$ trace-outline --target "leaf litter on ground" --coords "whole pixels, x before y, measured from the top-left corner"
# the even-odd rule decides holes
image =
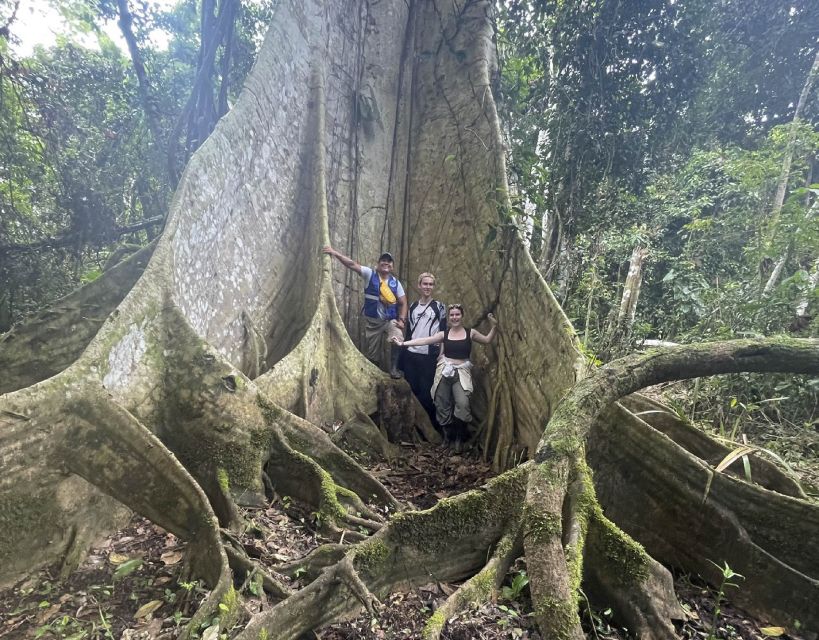
[[[0,638],[60,638],[64,640],[174,640],[207,593],[201,584],[181,580],[185,544],[149,521],[135,515],[127,526],[94,546],[81,566],[64,581],[59,580],[59,567],[48,568],[0,593]],[[469,453],[456,455],[440,447],[425,444],[402,447],[403,457],[391,466],[381,463],[371,466],[371,472],[403,503],[420,510],[434,506],[439,500],[482,485],[492,476],[490,464]],[[312,509],[286,496],[276,496],[263,508],[241,510],[248,525],[237,537],[246,552],[272,573],[277,565],[299,559],[326,541],[316,532]],[[460,585],[432,581],[409,592],[397,592],[386,597],[375,619],[364,613],[354,619],[322,629],[312,635],[319,640],[375,640],[420,638],[428,618]],[[543,640],[534,623],[528,587],[511,589],[515,577],[525,570],[525,562],[518,560],[507,575],[505,594],[516,593],[515,600],[501,598],[469,609],[449,620],[442,635],[445,640],[508,639]],[[713,620],[714,591],[695,577],[679,574],[674,582],[678,595],[691,616],[678,624],[678,632],[685,640],[706,639]],[[776,621],[759,622],[724,603],[716,631],[716,638],[752,640],[774,637],[793,640],[799,637],[778,631]],[[588,638],[628,639],[627,631],[616,627],[607,610],[583,613],[584,628]],[[267,605],[265,600],[247,592],[243,620]],[[299,589],[299,580],[277,575],[286,584]]]

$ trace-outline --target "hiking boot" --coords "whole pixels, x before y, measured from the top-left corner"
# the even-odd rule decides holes
[[[391,363],[390,374],[391,378],[396,379],[401,379],[403,376],[403,372],[399,370],[398,365],[399,364],[400,352],[399,348],[393,346],[391,349]]]
[[[467,424],[458,418],[454,418],[450,426],[452,435],[454,442],[453,448],[455,453],[460,454],[465,450],[467,441],[469,440],[469,433]]]

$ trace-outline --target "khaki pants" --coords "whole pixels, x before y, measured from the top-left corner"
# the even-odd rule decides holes
[[[400,340],[403,340],[403,331],[397,327],[395,320],[382,320],[365,316],[365,342],[366,349],[365,354],[368,359],[375,363],[381,363],[381,358],[383,341],[385,334],[388,339],[393,336]]]
[[[438,423],[442,426],[450,425],[454,417],[465,423],[471,422],[470,393],[463,389],[458,374],[449,378],[441,377],[435,392],[434,401]]]

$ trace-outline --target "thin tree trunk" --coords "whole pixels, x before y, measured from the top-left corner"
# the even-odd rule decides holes
[[[792,251],[793,244],[791,241],[784,252],[777,261],[763,289],[763,296],[770,295],[780,278]]]
[[[779,219],[786,195],[799,123],[814,83],[819,72],[819,52],[818,50],[801,92],[791,124],[779,178],[772,208],[769,218],[769,224],[772,237],[775,232]],[[763,289],[763,296],[769,295],[780,278],[792,247],[790,243],[784,254],[778,259],[772,272]]]
[[[119,16],[118,24],[128,47],[133,66],[138,80],[139,92],[149,129],[153,138],[154,144],[158,146],[161,139],[158,118],[151,96],[151,90],[144,64],[133,30],[133,17],[128,6],[128,0],[117,0]]]
[[[648,254],[648,250],[638,246],[634,248],[630,259],[629,268],[624,287],[617,319],[617,324],[619,332],[625,332],[631,329],[635,318],[636,310],[642,282],[642,272],[643,264]]]
[[[776,225],[784,203],[790,173],[797,130],[797,126],[800,120],[813,85],[819,72],[819,53],[817,51],[813,64],[804,84],[796,107],[790,129],[781,171],[770,217],[772,228]]]
[[[215,6],[213,0],[203,0],[200,41],[197,72],[191,93],[173,129],[168,147],[168,166],[174,185],[180,176],[177,155],[180,137],[185,130],[185,149],[181,164],[185,164],[190,156],[210,134],[219,118],[225,114],[217,112],[213,95],[213,75],[218,47],[224,41],[228,49],[232,36],[236,15],[236,0],[223,0],[214,16]],[[227,89],[227,79],[223,78],[223,84]],[[224,103],[227,107],[226,93]]]
[[[796,307],[796,317],[798,322],[803,321],[808,318],[808,308],[811,294],[814,292],[819,284],[819,259],[818,257],[814,263],[812,271],[809,276],[808,282],[808,286],[802,297],[800,299]]]
[[[225,45],[221,62],[221,80],[217,106],[217,119],[228,113],[228,94],[230,83],[229,73],[230,69],[230,63],[233,53],[233,49],[236,17],[239,9],[238,3],[230,0],[227,7],[228,14],[226,20],[227,24],[226,28],[227,32],[225,36]]]
[[[787,145],[771,214],[771,219],[775,224],[784,203],[792,160],[798,122],[802,116],[810,93],[819,71],[819,52],[817,52],[811,69],[807,77],[799,98],[791,125]]]

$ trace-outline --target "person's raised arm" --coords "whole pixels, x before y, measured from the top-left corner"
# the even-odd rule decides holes
[[[402,341],[394,337],[390,338],[390,341],[401,347],[419,346],[436,344],[444,341],[444,332],[438,332],[430,337],[418,338],[406,341]]]
[[[496,334],[496,330],[498,322],[493,314],[489,313],[487,317],[492,326],[490,331],[486,336],[474,329],[472,329],[471,338],[477,342],[483,344],[488,344],[494,340]]]
[[[340,263],[349,269],[361,274],[361,265],[351,258],[339,252],[329,245],[323,247],[322,252],[338,259]]]

